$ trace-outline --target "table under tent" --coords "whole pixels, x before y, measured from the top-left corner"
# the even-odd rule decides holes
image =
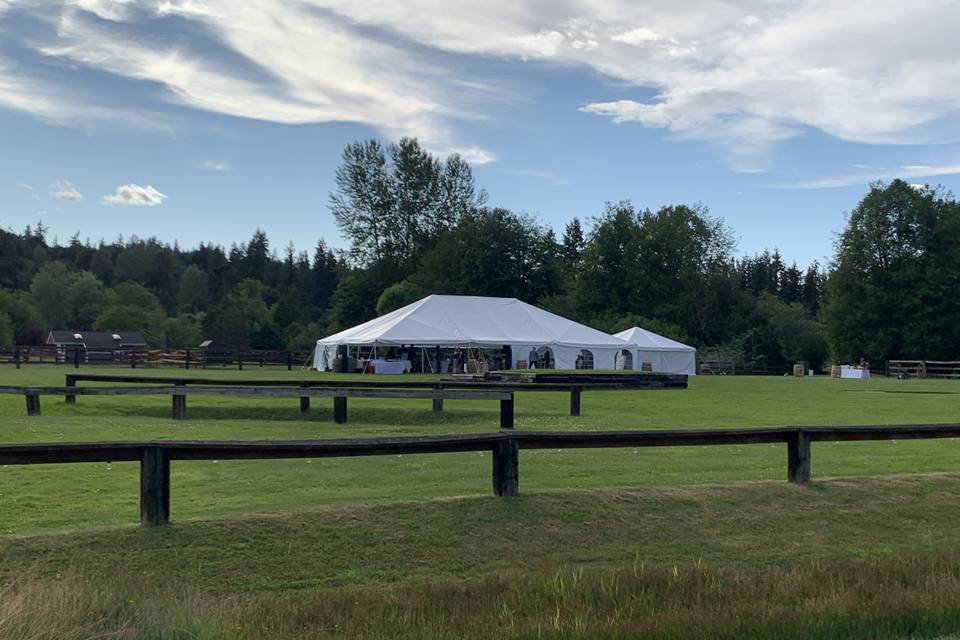
[[[626,369],[647,370],[655,372],[696,375],[696,349],[690,346],[638,327],[632,327],[613,335],[630,344],[631,362],[627,363],[625,356],[621,355],[617,362],[617,369]]]
[[[468,361],[470,352],[498,352],[504,368],[615,369],[618,356],[631,355],[634,346],[618,338],[513,298],[442,295],[431,295],[409,305],[354,327],[318,340],[314,356],[314,369],[335,370],[354,359],[390,362],[399,357],[405,370],[419,360],[419,369],[426,372],[451,370],[446,365],[460,352],[460,362]],[[377,358],[388,353],[392,355],[391,359]],[[401,365],[393,365],[390,369],[399,370]]]

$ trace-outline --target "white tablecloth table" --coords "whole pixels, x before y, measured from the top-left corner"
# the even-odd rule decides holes
[[[847,365],[841,365],[840,370],[840,379],[870,379],[870,373],[869,369],[864,369]]]
[[[368,362],[373,365],[375,374],[402,374],[410,368],[410,362],[406,360],[389,361],[387,360],[373,359]]]

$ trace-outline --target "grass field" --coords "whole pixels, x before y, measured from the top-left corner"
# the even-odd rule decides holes
[[[786,484],[784,445],[521,452],[521,498],[505,500],[490,497],[490,458],[484,453],[325,460],[173,462],[171,528],[151,531],[138,529],[138,466],[133,463],[0,467],[0,638],[137,638],[488,637],[495,628],[501,637],[936,637],[960,629],[960,442],[946,440],[814,444],[812,486]],[[960,421],[960,383],[950,381],[697,377],[686,391],[585,391],[582,417],[570,418],[567,393],[517,394],[516,427],[522,430],[589,430]],[[190,397],[187,421],[173,422],[167,397],[79,397],[75,406],[44,396],[42,416],[28,418],[20,396],[0,396],[0,423],[4,442],[152,439],[270,439],[483,432],[497,429],[497,402],[447,402],[443,414],[431,413],[429,401],[350,400],[350,424],[333,424],[331,402],[315,399],[310,413],[302,417],[294,400]],[[64,368],[39,366],[0,370],[0,384],[63,384]],[[201,376],[300,378],[316,373],[249,370],[197,373]]]

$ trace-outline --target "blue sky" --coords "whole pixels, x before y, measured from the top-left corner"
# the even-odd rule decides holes
[[[907,9],[893,1],[840,3],[817,0],[717,2],[520,1],[499,7],[490,2],[265,0],[259,2],[103,0],[0,0],[0,225],[18,230],[41,219],[62,242],[76,232],[92,240],[152,236],[188,247],[207,240],[228,246],[264,228],[278,252],[289,242],[308,250],[320,236],[336,247],[344,245],[326,205],[341,150],[353,140],[375,136],[387,141],[411,134],[439,156],[457,151],[469,159],[492,204],[529,212],[559,231],[573,215],[586,220],[602,211],[604,202],[629,199],[641,207],[702,202],[734,229],[742,254],[775,247],[802,264],[830,258],[834,236],[871,181],[898,177],[960,191],[960,38],[960,3],[934,0]]]

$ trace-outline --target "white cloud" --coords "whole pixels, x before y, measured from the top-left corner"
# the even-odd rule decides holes
[[[952,123],[960,111],[960,67],[955,29],[960,19],[960,5],[953,0],[932,0],[905,8],[900,0],[874,0],[865,4],[822,0],[725,2],[713,0],[631,2],[627,0],[530,0],[510,4],[508,9],[478,0],[459,3],[457,12],[439,10],[439,0],[407,2],[331,0],[325,4],[361,23],[378,25],[430,45],[461,52],[541,58],[559,63],[587,66],[625,85],[656,92],[652,99],[586,102],[585,112],[670,131],[680,137],[721,143],[735,154],[754,154],[811,127],[846,141],[873,143],[926,143],[960,139],[960,125]],[[596,48],[575,45],[594,40]]]
[[[433,152],[442,157],[454,154],[460,155],[464,160],[473,165],[483,165],[496,161],[495,155],[488,151],[478,147],[468,147],[465,148],[433,149]]]
[[[506,169],[501,172],[508,174],[522,177],[539,179],[550,183],[556,186],[567,186],[569,183],[567,179],[555,173],[548,171],[529,169]]]
[[[908,179],[960,174],[960,164],[946,164],[942,165],[902,165],[891,168],[879,168],[867,170],[860,170],[844,174],[779,186],[778,188],[797,189],[819,189],[866,185],[877,180]],[[855,169],[864,165],[854,165]]]
[[[120,3],[101,0],[66,6],[56,17],[57,38],[34,46],[46,57],[132,79],[150,82],[166,89],[165,96],[169,101],[220,114],[291,124],[326,122],[355,122],[374,126],[390,137],[416,136],[431,150],[455,145],[451,120],[474,115],[455,101],[454,95],[464,92],[464,83],[452,72],[436,66],[430,57],[401,48],[382,38],[371,38],[369,34],[311,3],[288,3],[275,0],[257,4],[214,1],[204,4],[169,1],[157,7],[148,1],[130,0]],[[191,42],[188,37],[164,38],[149,32],[149,20],[159,16],[174,16],[192,22],[208,34],[225,55],[209,55],[210,42]],[[132,29],[144,29],[142,37],[132,37]],[[124,29],[110,23],[122,20]]]
[[[642,26],[624,32],[611,35],[611,40],[637,46],[644,46],[648,43],[655,43],[669,39],[662,34],[648,27]]]
[[[115,193],[104,196],[102,203],[112,205],[149,206],[155,206],[160,204],[167,198],[166,194],[160,192],[151,185],[140,185],[131,183],[117,187]]]
[[[202,168],[206,170],[220,172],[229,171],[233,170],[230,164],[226,162],[220,161],[207,160],[202,164]]]
[[[33,186],[27,183],[23,182],[17,182],[15,186],[22,189],[30,191],[31,191],[35,190]]]
[[[83,199],[83,195],[79,191],[70,181],[58,181],[51,186],[49,193],[50,197],[60,200],[71,201],[78,201]]]
[[[505,4],[479,0],[459,0],[453,10],[445,0],[320,0],[247,2],[182,0],[52,0],[43,6],[56,35],[24,37],[0,27],[0,34],[69,68],[87,68],[142,82],[177,104],[221,114],[284,123],[354,122],[373,126],[388,136],[415,135],[430,149],[476,148],[477,161],[492,160],[493,154],[461,139],[459,123],[484,111],[492,95],[484,78],[463,77],[463,65],[441,52],[589,68],[633,92],[617,100],[588,96],[574,108],[618,122],[663,129],[678,137],[719,143],[736,157],[765,153],[771,145],[813,129],[849,142],[921,144],[960,140],[960,53],[955,35],[960,6],[955,0],[929,0],[906,8],[899,0],[854,3],[825,0],[691,0],[682,4],[669,0],[524,0]],[[133,120],[151,122],[150,113],[136,113],[88,96],[77,96],[60,83],[40,79],[0,60],[0,106],[31,112],[48,120],[107,119],[121,111]],[[162,38],[151,23],[173,17],[193,26]]]

